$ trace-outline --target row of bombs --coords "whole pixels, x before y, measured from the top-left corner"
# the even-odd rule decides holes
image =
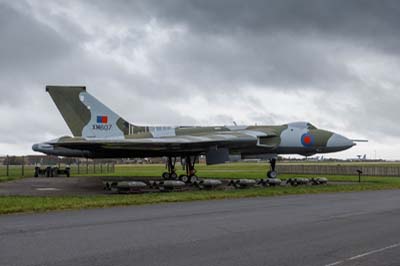
[[[188,184],[178,180],[173,180],[151,181],[146,182],[140,181],[122,181],[118,182],[114,181],[108,181],[104,182],[104,189],[116,192],[143,192],[147,189],[163,191],[181,190],[189,186],[193,186],[202,189],[215,189],[222,186],[225,183],[221,180],[209,179],[202,179],[204,180],[199,180],[188,185]],[[274,179],[270,178],[257,180],[253,179],[240,179],[230,180],[226,185],[238,188],[247,188],[257,186],[271,187],[285,185],[297,186],[300,185],[320,185],[327,184],[328,179],[324,177],[317,177],[315,178],[290,178],[283,182],[282,180],[276,178]]]
[[[265,186],[272,186],[270,187],[285,185],[297,186],[300,185],[323,185],[328,183],[328,179],[324,177],[306,178],[301,178],[297,177],[299,178],[290,178],[285,181],[283,181],[277,178],[269,178],[257,180],[251,179],[245,179],[231,180],[229,184],[237,188],[244,188],[258,185]]]
[[[182,181],[178,180],[173,180],[151,181],[146,182],[142,181],[118,181],[120,182],[112,181],[107,181],[103,182],[105,190],[109,190],[115,192],[144,192],[149,189],[152,190],[156,189],[160,191],[164,191],[181,190],[188,187],[192,186],[196,187],[200,189],[210,189],[217,188],[223,185],[223,183],[221,180],[203,179],[205,180],[199,180],[192,183],[186,183]]]

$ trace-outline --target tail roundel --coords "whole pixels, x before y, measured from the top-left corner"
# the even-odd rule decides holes
[[[82,86],[46,86],[46,90],[50,95],[64,119],[72,133],[76,137],[82,137],[88,139],[105,139],[109,138],[116,139],[122,139],[129,129],[129,123],[123,119],[93,96],[86,91],[86,87]]]

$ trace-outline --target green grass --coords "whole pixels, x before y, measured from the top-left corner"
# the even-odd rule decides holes
[[[21,166],[17,166],[15,165],[9,166],[8,172],[8,176],[5,174],[7,173],[6,166],[2,165],[0,165],[0,182],[5,181],[22,178],[22,168]],[[34,170],[34,166],[25,166],[24,169],[24,175],[27,176],[33,176]]]
[[[394,189],[400,189],[400,182],[376,182],[378,183],[369,182],[360,184],[342,185],[310,186],[288,187],[259,188],[228,190],[204,191],[180,192],[160,193],[128,195],[112,195],[90,196],[74,196],[52,197],[14,196],[6,196],[0,197],[0,214],[6,214],[22,212],[41,212],[55,210],[63,210],[93,208],[101,208],[105,207],[135,205],[188,201],[203,200],[232,199],[236,198],[259,197],[302,194],[311,194],[335,192],[347,192],[371,190]]]
[[[323,165],[330,166],[340,165],[345,166],[369,166],[390,167],[398,167],[400,166],[400,162],[385,162],[387,161],[379,162],[371,162],[367,161],[365,162],[361,161],[357,162],[357,161],[353,162],[341,161],[325,161],[321,162],[315,161],[300,161],[298,162],[280,162],[280,164],[285,165],[320,165],[325,166]]]
[[[248,163],[230,163],[219,165],[206,166],[205,164],[198,164],[196,167],[200,176],[204,177],[223,178],[242,178],[244,174],[249,178],[263,178],[269,165],[265,162],[255,163],[254,162]],[[133,165],[115,165],[115,173],[107,172],[107,166],[103,164],[102,170],[99,164],[94,169],[93,164],[89,164],[88,173],[86,173],[86,164],[81,164],[80,169],[79,176],[111,176],[122,177],[127,176],[132,177],[145,176],[158,177],[161,173],[165,171],[165,165],[161,164]],[[396,162],[289,162],[279,162],[279,165],[326,165],[333,166],[337,165],[346,166],[368,166],[391,167],[400,167],[400,163]],[[21,166],[10,166],[9,171],[9,176],[6,176],[6,166],[0,166],[0,182],[21,178],[22,176]],[[33,176],[34,170],[34,166],[25,166],[24,175],[25,177],[29,177]],[[78,170],[76,165],[71,165],[71,172],[72,176],[78,176]],[[178,173],[184,173],[179,163],[177,165]],[[65,167],[63,164],[61,167]]]
[[[265,178],[266,173],[269,168],[268,164],[264,162],[265,163],[229,163],[225,164],[208,166],[204,164],[200,164],[196,166],[197,171],[199,176],[206,178],[230,178],[234,179],[239,178]],[[96,176],[111,177],[109,178],[118,177],[160,177],[161,173],[166,170],[164,165],[160,164],[151,164],[149,165],[115,165],[115,173],[96,173]],[[298,176],[308,177],[311,175],[283,174],[279,176],[283,178]],[[185,173],[179,165],[177,165],[178,175]],[[93,174],[80,174],[83,176],[93,176]],[[346,179],[350,176],[344,176],[340,179]],[[356,177],[352,177],[353,181],[357,179]],[[328,176],[330,179],[336,176]],[[400,164],[396,165],[400,166]]]
[[[19,176],[0,176],[0,182],[3,182],[15,180],[20,179],[25,177]]]
[[[364,176],[361,183],[352,183],[344,185],[331,184],[323,186],[276,187],[272,188],[260,188],[205,191],[177,192],[128,195],[73,196],[32,197],[30,196],[4,196],[0,197],[0,214],[16,213],[21,212],[41,212],[55,210],[94,208],[117,206],[136,205],[199,200],[243,198],[248,197],[263,197],[284,195],[305,194],[325,193],[334,192],[348,192],[370,190],[395,189],[400,189],[400,177],[370,177]],[[234,163],[228,164],[209,166],[201,164],[196,167],[201,177],[216,178],[226,178],[230,179],[239,178],[264,178],[267,168],[266,163]],[[96,173],[95,176],[102,176],[103,179],[145,177],[158,177],[165,169],[164,165],[117,165],[114,173]],[[330,181],[341,181],[346,182],[359,180],[357,176],[327,176]],[[279,178],[284,179],[291,177],[314,177],[311,175],[302,175],[282,174]],[[22,178],[17,174],[9,177],[0,176],[0,182],[6,180]],[[31,177],[33,173],[33,169],[26,168],[25,172],[28,176],[28,171],[32,170]],[[183,173],[182,169],[178,166],[178,173]],[[92,176],[95,174],[91,173],[86,176]],[[84,176],[87,174],[80,174]]]

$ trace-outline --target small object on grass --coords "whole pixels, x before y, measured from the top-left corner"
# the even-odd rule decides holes
[[[146,183],[145,183],[141,181],[121,181],[120,183],[119,181],[115,187],[118,193],[119,193],[138,192],[147,187]]]
[[[222,185],[222,181],[213,179],[207,179],[197,182],[196,185],[201,189],[209,189],[216,188]]]
[[[359,177],[358,181],[360,184],[361,180],[361,176],[363,172],[361,169],[357,169],[358,177]]]
[[[318,185],[327,184],[328,180],[327,178],[323,177],[314,177],[316,178],[311,178],[310,181],[311,184],[314,185]]]
[[[236,188],[244,188],[251,187],[256,185],[256,180],[252,179],[240,179],[238,180],[232,180],[230,183],[230,185],[232,185]]]
[[[259,185],[266,186],[280,186],[282,182],[281,179],[277,178],[265,178],[267,179],[262,179],[257,181],[258,186]]]
[[[160,191],[171,191],[175,189],[180,189],[186,186],[187,185],[183,182],[178,180],[164,180],[166,181],[161,181],[158,183],[158,187]]]
[[[293,185],[291,186],[305,185],[309,184],[310,180],[307,178],[298,177],[296,178],[290,178],[285,182],[288,184]]]

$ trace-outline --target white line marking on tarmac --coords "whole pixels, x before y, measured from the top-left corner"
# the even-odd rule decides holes
[[[41,191],[57,191],[61,189],[56,188],[46,187],[44,188],[36,188],[36,190]]]
[[[400,247],[400,242],[389,246],[374,250],[351,257],[343,260],[337,261],[333,263],[327,264],[324,266],[333,266],[341,264],[345,262],[356,260],[367,256],[385,251],[391,249],[398,247]]]
[[[330,216],[329,219],[342,218],[346,218],[354,216],[357,216],[369,213],[367,212],[355,212],[357,213],[352,212],[354,213],[339,214],[339,215]]]
[[[331,266],[338,265],[344,262],[345,261],[338,261],[330,264],[324,265],[327,266]]]

